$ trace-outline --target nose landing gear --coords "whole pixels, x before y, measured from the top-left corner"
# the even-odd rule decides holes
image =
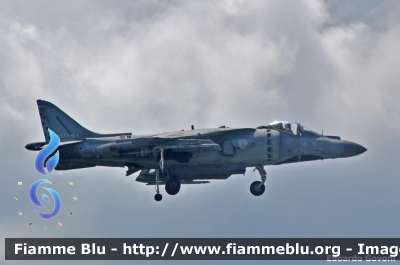
[[[265,183],[267,177],[267,173],[264,169],[264,167],[260,165],[261,166],[256,166],[254,170],[253,171],[257,170],[259,173],[261,177],[261,182],[259,181],[255,181],[251,184],[250,188],[250,192],[255,196],[259,196],[263,194],[265,191],[265,187],[264,183]]]
[[[261,183],[263,182],[258,181],[254,181],[250,186],[250,191],[254,196],[258,196],[262,195],[265,191],[265,185]]]

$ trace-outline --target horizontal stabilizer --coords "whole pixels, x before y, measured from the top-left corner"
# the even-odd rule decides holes
[[[25,148],[28,150],[35,151],[39,151],[46,147],[48,144],[48,142],[34,142],[36,143],[31,143],[26,145]],[[60,147],[73,144],[83,142],[81,141],[69,141],[67,142],[60,142],[59,147]]]

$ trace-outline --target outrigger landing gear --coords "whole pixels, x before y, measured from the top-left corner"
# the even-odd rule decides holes
[[[159,176],[160,174],[159,170],[156,170],[156,196],[155,194],[154,198],[156,201],[160,201],[162,200],[162,196],[159,191]],[[162,147],[161,152],[160,167],[162,172],[161,173],[162,175],[164,172],[164,153],[163,155],[164,150]]]
[[[156,194],[154,197],[156,201],[161,201],[162,199],[162,195],[160,194]]]
[[[260,165],[261,166],[256,166],[254,170],[253,171],[257,170],[259,173],[261,177],[261,182],[259,181],[255,181],[251,184],[250,188],[250,192],[255,196],[259,196],[263,194],[265,191],[265,187],[264,183],[265,183],[267,177],[267,173],[264,169],[264,167]]]
[[[154,198],[156,201],[160,201],[162,200],[162,196],[159,192],[159,174],[157,170],[156,175],[156,196],[155,194]]]
[[[164,169],[164,150],[162,147],[160,150],[160,159],[159,163],[160,169],[156,169],[156,194],[153,198],[157,201],[161,201],[162,199],[162,195],[160,194],[159,187],[159,179],[162,178],[164,182],[166,180],[165,184],[165,188],[166,192],[170,195],[176,195],[180,190],[181,185],[180,181],[176,178],[170,175],[169,170],[168,168]]]

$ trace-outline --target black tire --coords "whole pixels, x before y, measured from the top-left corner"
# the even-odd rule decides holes
[[[265,191],[265,187],[264,183],[261,187],[257,187],[262,183],[259,181],[255,181],[251,184],[250,188],[250,192],[255,196],[259,196],[262,195]]]
[[[181,185],[179,181],[175,178],[168,179],[165,185],[165,188],[166,192],[170,195],[176,195],[180,190]]]
[[[155,200],[157,201],[161,201],[162,199],[162,195],[160,194],[156,194],[154,197]]]

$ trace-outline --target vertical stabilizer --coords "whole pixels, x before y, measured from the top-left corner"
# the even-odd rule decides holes
[[[87,129],[81,125],[60,109],[52,103],[38,99],[37,103],[42,126],[46,142],[49,142],[50,138],[48,131],[48,127],[57,134],[60,138],[61,142],[78,140],[82,140],[86,138],[108,137],[112,136],[127,135],[131,135],[131,133],[104,134],[99,134],[91,131]]]

